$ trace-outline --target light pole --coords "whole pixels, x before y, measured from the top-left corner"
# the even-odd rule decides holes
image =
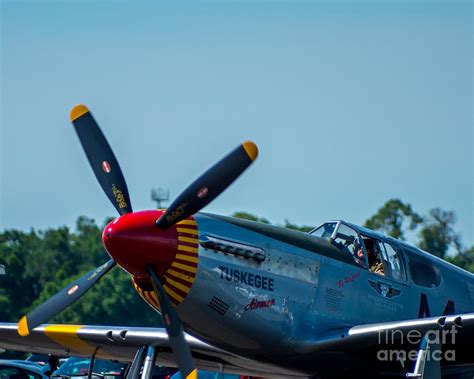
[[[157,203],[157,209],[162,209],[162,203],[170,200],[170,194],[168,189],[165,189],[161,187],[160,187],[156,189],[152,189],[151,194],[151,199]]]

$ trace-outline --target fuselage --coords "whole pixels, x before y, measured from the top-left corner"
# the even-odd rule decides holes
[[[362,228],[358,231],[396,247],[405,274],[397,278],[374,273],[343,254],[330,240],[283,228],[234,218],[198,213],[167,233],[169,240],[151,230],[141,236],[147,240],[158,239],[146,252],[148,261],[156,255],[156,268],[163,267],[159,273],[187,331],[208,343],[246,357],[277,363],[300,354],[309,343],[323,337],[326,332],[363,324],[410,319],[447,314],[472,312],[474,308],[474,275],[410,246]],[[130,268],[125,261],[116,260],[131,275],[138,292],[151,306],[160,310],[148,279],[140,274],[139,257],[134,262],[137,268]],[[161,211],[144,211],[143,217],[157,219]],[[162,257],[163,250],[177,250],[166,259]],[[137,249],[135,258],[141,253]]]

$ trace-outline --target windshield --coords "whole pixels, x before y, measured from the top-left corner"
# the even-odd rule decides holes
[[[36,362],[42,365],[46,365],[47,362],[48,364],[49,356],[46,354],[31,354],[25,361]]]
[[[310,232],[311,235],[324,238],[330,238],[337,224],[337,222],[327,222],[316,229]]]
[[[70,357],[53,375],[69,376],[80,375],[85,375],[89,372],[90,359],[86,358]],[[94,362],[93,373],[104,375],[121,375],[126,367],[125,363],[114,362],[106,360],[96,359]]]
[[[335,254],[333,256],[335,259],[347,261],[348,260],[356,262],[359,266],[366,267],[365,258],[360,236],[356,230],[342,222],[333,221],[325,223],[310,233],[311,235],[327,239],[335,247],[343,254],[343,256]],[[345,259],[342,259],[344,255]]]

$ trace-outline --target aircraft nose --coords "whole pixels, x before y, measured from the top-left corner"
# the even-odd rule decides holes
[[[102,239],[108,253],[117,263],[121,267],[130,274],[135,277],[148,277],[145,267],[151,263],[154,267],[159,277],[163,277],[177,258],[179,245],[178,226],[173,226],[165,230],[158,229],[154,222],[160,217],[163,211],[146,211],[130,213],[123,215],[109,223],[103,231]],[[197,227],[195,239],[197,240]]]

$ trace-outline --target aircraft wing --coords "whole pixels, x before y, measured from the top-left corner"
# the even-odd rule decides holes
[[[350,357],[367,363],[371,361],[373,366],[380,364],[384,367],[394,366],[411,367],[423,337],[429,332],[436,342],[440,343],[441,348],[434,347],[444,353],[449,350],[448,355],[442,355],[441,366],[446,367],[458,367],[464,365],[474,367],[474,356],[472,349],[474,338],[474,313],[449,316],[442,316],[400,321],[361,325],[330,331],[304,343],[298,352],[302,360],[311,360],[317,366],[329,362],[328,357],[334,356],[341,361],[341,357]],[[395,357],[402,352],[409,353],[411,350],[413,355],[411,359],[406,355]],[[398,359],[402,360],[391,366],[386,364]]]
[[[0,323],[0,348],[8,350],[71,356],[83,356],[90,357],[97,349],[96,358],[111,359],[128,362],[132,361],[139,347],[147,345],[155,346],[158,351],[156,363],[163,366],[176,367],[170,347],[165,328],[123,327],[67,325],[56,324],[48,325],[42,325],[34,329],[29,336],[25,337],[18,335],[16,323]],[[288,378],[304,378],[309,376],[297,371],[293,371],[269,364],[262,363],[238,356],[212,346],[186,334],[186,338],[196,362],[196,367],[199,369],[261,377]]]
[[[358,349],[375,345],[385,346],[391,344],[400,345],[413,344],[415,349],[417,336],[421,336],[429,331],[434,335],[439,335],[441,339],[444,337],[445,341],[439,341],[443,344],[464,346],[467,342],[471,344],[474,336],[474,313],[460,315],[423,318],[401,321],[388,322],[355,326],[347,329],[342,335],[340,330],[336,338],[329,338],[327,334],[326,339],[322,344],[325,348],[344,347],[350,350],[354,348]],[[474,354],[472,357],[474,362]]]

